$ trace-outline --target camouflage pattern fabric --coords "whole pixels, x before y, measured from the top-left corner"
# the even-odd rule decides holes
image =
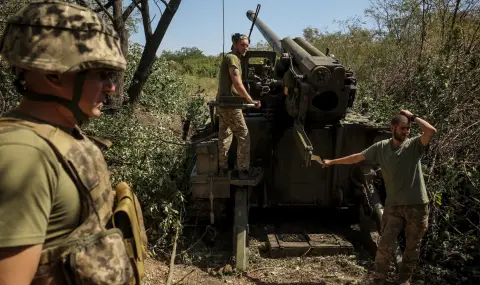
[[[74,133],[78,137],[77,139],[57,128],[46,124],[42,124],[11,118],[4,117],[0,119],[0,128],[16,127],[30,129],[47,141],[54,151],[62,164],[77,186],[83,200],[81,224],[61,243],[57,246],[43,249],[36,275],[32,284],[68,284],[75,280],[74,284],[134,284],[134,271],[129,259],[120,229],[107,229],[107,225],[111,219],[115,193],[111,188],[109,171],[100,149],[90,140],[85,136],[79,128],[75,128]]]
[[[133,276],[133,269],[127,265],[129,261],[120,229],[114,228],[107,231],[100,232],[100,233],[91,237],[87,240],[79,247],[68,256],[69,263],[74,269],[73,273],[74,275],[75,284],[100,284],[104,285],[115,284],[130,284]]]
[[[405,223],[406,247],[403,256],[402,263],[399,274],[399,278],[404,281],[409,279],[414,272],[419,256],[421,241],[428,228],[428,222],[429,208],[428,204],[422,204],[420,205],[393,205],[385,207],[382,219],[382,232],[375,259],[376,267],[376,276],[379,278],[386,278],[393,253],[393,244]]]
[[[14,15],[8,19],[4,35],[0,41],[0,54],[12,65],[27,70],[37,70],[47,73],[54,74],[63,73],[68,71],[73,72],[94,68],[104,68],[122,71],[126,69],[126,62],[121,50],[119,37],[112,27],[108,25],[95,13],[87,8],[60,0],[46,0],[42,1],[35,1],[27,5]]]
[[[219,169],[228,168],[228,152],[232,142],[232,132],[237,140],[237,170],[248,170],[250,163],[250,138],[248,129],[241,109],[237,109],[217,108],[219,116],[218,150],[219,160]]]

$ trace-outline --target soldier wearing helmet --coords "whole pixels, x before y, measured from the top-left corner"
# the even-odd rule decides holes
[[[134,284],[136,272],[129,258],[121,232],[110,225],[115,194],[112,189],[106,163],[100,150],[78,127],[92,117],[98,117],[105,97],[116,90],[111,76],[116,72],[125,70],[126,64],[117,34],[89,9],[59,0],[44,0],[30,3],[9,19],[0,43],[0,54],[14,69],[17,76],[16,88],[23,97],[18,107],[2,116],[0,120],[0,249],[0,284],[7,284],[112,284]]]

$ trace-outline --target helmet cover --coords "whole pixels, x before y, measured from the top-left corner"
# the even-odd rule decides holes
[[[57,0],[43,0],[32,2],[22,8],[13,16],[8,19],[6,29],[0,43],[0,54],[12,65],[25,70],[35,70],[50,74],[60,74],[66,72],[78,72],[84,70],[100,68],[120,71],[124,71],[126,67],[126,61],[122,52],[120,40],[114,29],[108,25],[95,13],[89,9],[78,5]]]

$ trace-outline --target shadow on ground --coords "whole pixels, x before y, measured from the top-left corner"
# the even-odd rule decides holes
[[[373,260],[372,255],[363,248],[362,243],[359,239],[359,231],[356,227],[356,219],[355,212],[349,211],[325,210],[303,208],[291,209],[257,209],[251,209],[249,216],[249,236],[251,241],[255,241],[256,250],[262,259],[271,259],[267,246],[267,234],[274,233],[334,233],[352,244],[359,265],[369,270],[369,261]],[[178,251],[183,253],[186,249],[189,256],[182,261],[198,267],[205,271],[210,268],[222,267],[226,264],[234,265],[232,222],[231,215],[225,212],[223,218],[216,217],[216,227],[208,227],[208,220],[196,218],[190,222],[192,226],[187,226],[184,231],[182,246]],[[312,256],[307,253],[303,257]]]

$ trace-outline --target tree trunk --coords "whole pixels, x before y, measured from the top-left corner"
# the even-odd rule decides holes
[[[113,16],[115,21],[114,24],[115,29],[119,36],[121,44],[122,51],[125,57],[127,56],[128,50],[128,34],[125,28],[124,20],[122,15],[123,13],[122,0],[115,0],[113,7]],[[111,97],[110,108],[115,110],[121,108],[124,98],[124,80],[125,72],[120,72],[117,78],[116,85],[116,95],[113,99]]]
[[[448,35],[446,45],[445,44],[446,55],[447,61],[450,57],[451,49],[453,48],[456,43],[457,39],[455,37],[455,31],[454,31],[458,13],[461,1],[462,0],[456,0],[456,3],[452,18],[450,29],[448,32]]]
[[[142,89],[148,78],[150,70],[156,57],[156,53],[159,47],[168,27],[180,4],[181,0],[170,0],[154,32],[150,38],[146,40],[146,44],[137,69],[133,77],[131,84],[128,89],[129,101],[130,104],[135,104],[138,100]]]
[[[418,62],[421,62],[424,46],[426,35],[426,29],[427,31],[426,24],[426,18],[425,20],[426,15],[428,12],[426,11],[427,7],[427,5],[426,0],[422,0],[422,18],[421,23],[422,21],[421,30],[420,34],[421,33],[420,37],[421,37],[419,53],[418,58]]]

